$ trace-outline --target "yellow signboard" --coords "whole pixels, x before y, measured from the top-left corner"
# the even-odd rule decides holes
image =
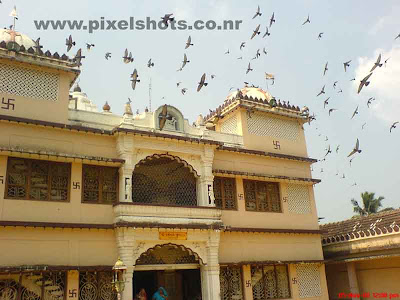
[[[187,240],[187,232],[159,232],[159,239],[162,240]]]

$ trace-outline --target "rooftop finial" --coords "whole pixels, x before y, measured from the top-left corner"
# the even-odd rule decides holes
[[[15,29],[16,25],[15,27],[16,22],[14,21],[18,20],[18,16],[16,8],[16,7],[15,5],[12,11],[9,16],[13,17],[14,18],[13,25],[13,26],[12,30],[15,31]],[[15,43],[15,40],[14,41]]]

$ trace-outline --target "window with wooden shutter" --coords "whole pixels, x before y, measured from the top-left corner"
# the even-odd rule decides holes
[[[281,212],[281,208],[279,187],[279,183],[262,181],[248,180],[243,180],[245,198],[245,202],[246,210],[250,211],[273,212]]]
[[[118,196],[118,187],[119,175],[118,168],[114,167],[110,167],[89,165],[83,165],[82,176],[83,177],[82,202],[88,203],[111,204],[117,202]]]
[[[236,210],[237,208],[236,187],[236,183],[235,178],[219,177],[214,177],[214,195],[215,199],[216,207],[223,209],[232,210]]]

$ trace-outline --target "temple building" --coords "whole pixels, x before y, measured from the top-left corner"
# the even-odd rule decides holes
[[[100,111],[76,83],[80,73],[79,64],[72,58],[40,49],[28,36],[9,30],[0,31],[0,300],[107,300],[116,298],[112,269],[119,257],[126,268],[124,289],[119,291],[123,300],[132,300],[141,288],[145,289],[149,299],[160,286],[164,287],[170,300],[201,299],[205,300],[328,299],[324,260],[313,188],[320,180],[312,178],[310,167],[316,160],[308,157],[304,131],[309,121],[308,110],[275,100],[268,92],[256,87],[238,89],[220,101],[221,105],[191,125],[179,109],[170,104],[153,110],[134,114],[130,103],[125,104],[123,116],[112,113],[112,101],[105,104]]]
[[[324,256],[326,260],[326,273],[330,299],[358,298],[378,298],[397,298],[400,293],[400,286],[398,280],[400,276],[400,209],[395,209],[372,214],[368,216],[356,217],[343,221],[321,225],[321,229],[324,231],[322,237]]]

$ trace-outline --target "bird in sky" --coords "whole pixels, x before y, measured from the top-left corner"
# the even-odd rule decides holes
[[[168,26],[168,20],[170,23],[175,20],[174,19],[172,16],[174,14],[165,14],[164,17],[161,17],[162,21],[166,26],[167,28]]]
[[[168,107],[166,103],[163,107],[161,114],[159,116],[159,125],[160,131],[162,131],[164,127],[167,120],[168,119],[173,119],[169,116],[168,111]]]
[[[338,93],[342,93],[344,91],[340,88],[338,92]]]
[[[229,54],[230,53],[229,49],[223,54]]]
[[[184,54],[184,58],[182,62],[182,65],[180,69],[178,69],[178,71],[182,71],[186,64],[190,62],[187,58],[187,56],[188,55]]]
[[[243,47],[245,47],[246,42],[242,42],[240,46],[240,50],[242,50]]]
[[[181,91],[182,95],[185,95],[186,91],[187,93],[187,88],[182,88]]]
[[[327,151],[325,155],[325,158],[328,154],[332,153],[330,145],[328,145],[328,149],[326,149]]]
[[[399,124],[399,122],[397,121],[393,123],[390,128],[390,134],[392,131],[392,129],[395,129],[397,124]]]
[[[130,63],[134,61],[134,57],[133,59],[132,54],[130,51],[128,55],[128,49],[125,49],[124,55],[123,58],[123,62],[126,64]]]
[[[340,146],[339,144],[336,148],[336,153],[338,153]]]
[[[198,84],[197,92],[199,92],[203,86],[207,86],[209,84],[205,82],[206,74],[204,73],[201,78],[199,83]]]
[[[360,82],[359,89],[358,87],[358,92],[359,94],[364,86],[367,86],[371,83],[368,80],[371,76],[373,73],[371,72],[370,74],[363,78]]]
[[[381,59],[381,54],[379,54],[379,55],[376,62],[375,62],[373,67],[371,68],[370,72],[372,72],[378,67],[382,67],[382,64],[380,63]]]
[[[362,127],[362,131],[363,130],[365,126],[367,123],[365,123],[367,122],[363,123]]]
[[[343,63],[345,72],[347,71],[347,67],[351,66],[350,65],[351,60],[348,61]]]
[[[76,45],[76,42],[72,40],[72,36],[70,35],[66,40],[67,52],[69,52],[72,47]]]
[[[262,14],[260,11],[260,6],[258,6],[256,13],[253,17],[252,19],[255,19],[257,16],[261,16]]]
[[[359,106],[358,105],[352,115],[351,119],[353,119],[356,114],[358,114],[358,110]]]
[[[304,21],[302,25],[305,25],[306,23],[310,23],[310,17],[309,14],[306,20],[307,21]]]
[[[246,73],[247,75],[250,71],[254,71],[253,70],[250,65],[250,64],[249,62],[248,67]]]
[[[359,149],[359,139],[357,138],[356,144],[355,146],[348,156],[349,157],[355,154],[356,153],[360,153],[363,151]]]
[[[318,39],[319,41],[322,37],[324,33],[322,32],[321,31],[318,35]]]
[[[240,60],[238,59],[243,59],[243,57],[241,56],[236,59]]]
[[[395,40],[398,38],[400,38],[400,32],[395,38]]]
[[[329,116],[330,116],[332,112],[338,110],[334,108],[330,108],[332,109],[329,109],[328,114],[329,112]]]
[[[135,90],[137,82],[140,82],[140,80],[138,80],[139,75],[138,74],[136,67],[131,75],[132,80],[131,78],[132,83],[131,85],[133,90]]]
[[[191,36],[189,36],[187,41],[186,44],[185,49],[189,48],[189,46],[193,46],[194,44],[191,43]]]
[[[274,11],[270,19],[270,23],[269,27],[271,28],[272,24],[276,22],[274,15]]]
[[[267,51],[265,47],[263,47],[263,52],[266,56],[267,55]]]
[[[108,52],[105,54],[105,58],[107,61],[110,57],[111,59],[111,54],[112,53]]]
[[[147,64],[147,67],[150,68],[154,66],[154,61],[153,63],[151,58],[150,58]]]
[[[371,103],[372,103],[373,100],[374,102],[375,98],[376,97],[370,97],[367,101],[367,107],[369,108]]]
[[[335,81],[333,84],[333,88],[336,89],[336,88],[338,81]]]
[[[330,98],[329,96],[324,102],[324,109],[325,109],[326,105],[330,104],[328,102]]]
[[[211,77],[211,79],[213,79],[217,76],[212,74]]]
[[[324,88],[325,90],[325,85],[324,85],[321,90],[317,95],[317,97],[321,95],[321,94],[325,94]]]
[[[260,33],[259,28],[260,30],[260,23],[253,32],[251,38],[252,39],[257,35],[261,34]]]
[[[268,25],[266,28],[266,32],[264,33],[263,38],[267,37],[265,36],[270,36],[269,30],[268,29]]]
[[[387,62],[390,58],[391,57],[387,58],[384,62],[384,66],[386,67]]]
[[[77,52],[74,58],[73,59],[74,64],[78,66],[81,66],[82,65],[81,62],[82,59],[86,57],[84,56],[82,56],[82,52],[81,47]]]
[[[92,47],[96,46],[95,45],[90,43],[86,43],[87,50],[90,51]]]
[[[328,70],[328,62],[326,62],[324,69],[323,76],[325,76],[325,75]]]

